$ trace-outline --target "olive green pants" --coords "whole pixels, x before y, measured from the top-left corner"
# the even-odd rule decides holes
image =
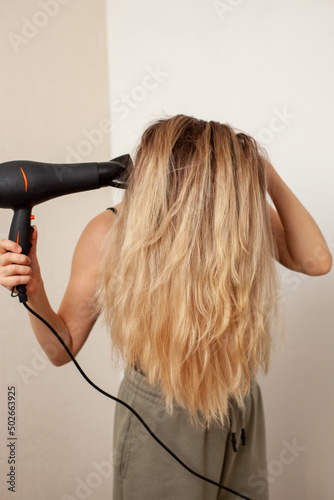
[[[162,442],[168,446],[185,464],[198,473],[231,489],[253,500],[268,500],[267,466],[264,415],[260,388],[256,382],[252,381],[251,389],[246,401],[246,410],[243,417],[237,407],[230,403],[233,420],[231,431],[235,431],[237,452],[233,450],[230,431],[215,426],[197,429],[191,425],[187,411],[177,406],[171,418],[166,413],[164,403],[157,388],[149,386],[141,373],[127,369],[119,389],[118,397],[133,407]],[[118,403],[115,412],[114,437],[114,483],[113,500],[237,500],[240,496],[211,484],[191,474],[155,441],[132,412]],[[244,425],[246,433],[245,446],[241,442],[241,430]]]

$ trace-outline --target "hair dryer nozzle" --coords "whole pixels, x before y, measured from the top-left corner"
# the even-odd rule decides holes
[[[104,186],[109,185],[117,188],[126,189],[127,185],[127,181],[132,165],[131,155],[127,154],[113,159],[108,162],[103,162],[98,163],[98,174],[99,178],[100,186]]]

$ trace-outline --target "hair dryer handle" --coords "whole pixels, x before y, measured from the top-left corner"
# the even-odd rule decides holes
[[[13,241],[20,245],[22,249],[22,254],[28,255],[32,246],[30,240],[31,235],[32,231],[31,222],[31,208],[26,207],[24,208],[19,208],[14,210],[14,214],[11,225],[9,235],[9,240]],[[26,302],[27,300],[26,289],[25,285],[19,285],[15,288],[17,289],[20,302]]]
[[[20,245],[22,249],[22,254],[28,255],[31,248],[31,244],[30,239],[32,230],[31,223],[31,208],[26,207],[22,208],[14,209],[14,214],[11,225],[9,235],[9,240],[13,241]]]

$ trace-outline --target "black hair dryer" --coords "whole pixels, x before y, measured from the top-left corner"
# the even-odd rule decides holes
[[[95,189],[106,186],[112,186],[118,188],[126,189],[129,170],[132,165],[131,156],[127,154],[106,162],[98,163],[60,164],[45,163],[23,160],[10,161],[0,164],[0,208],[9,208],[14,210],[13,216],[8,239],[17,242],[22,248],[22,253],[28,255],[31,247],[30,239],[32,231],[31,224],[31,211],[33,206],[63,195]],[[25,292],[25,285],[17,286],[20,302],[27,300]]]

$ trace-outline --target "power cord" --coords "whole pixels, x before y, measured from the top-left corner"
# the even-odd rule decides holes
[[[199,478],[216,486],[232,493],[237,496],[246,500],[252,500],[252,499],[227,487],[200,474],[193,470],[188,466],[176,455],[156,436],[143,419],[132,407],[125,402],[99,388],[95,383],[91,381],[82,369],[62,339],[59,335],[48,322],[26,304],[26,302],[23,298],[22,302],[26,309],[46,325],[57,338],[62,345],[81,374],[90,385],[99,392],[124,406],[132,412],[142,424],[153,438],[180,464],[191,473]]]

